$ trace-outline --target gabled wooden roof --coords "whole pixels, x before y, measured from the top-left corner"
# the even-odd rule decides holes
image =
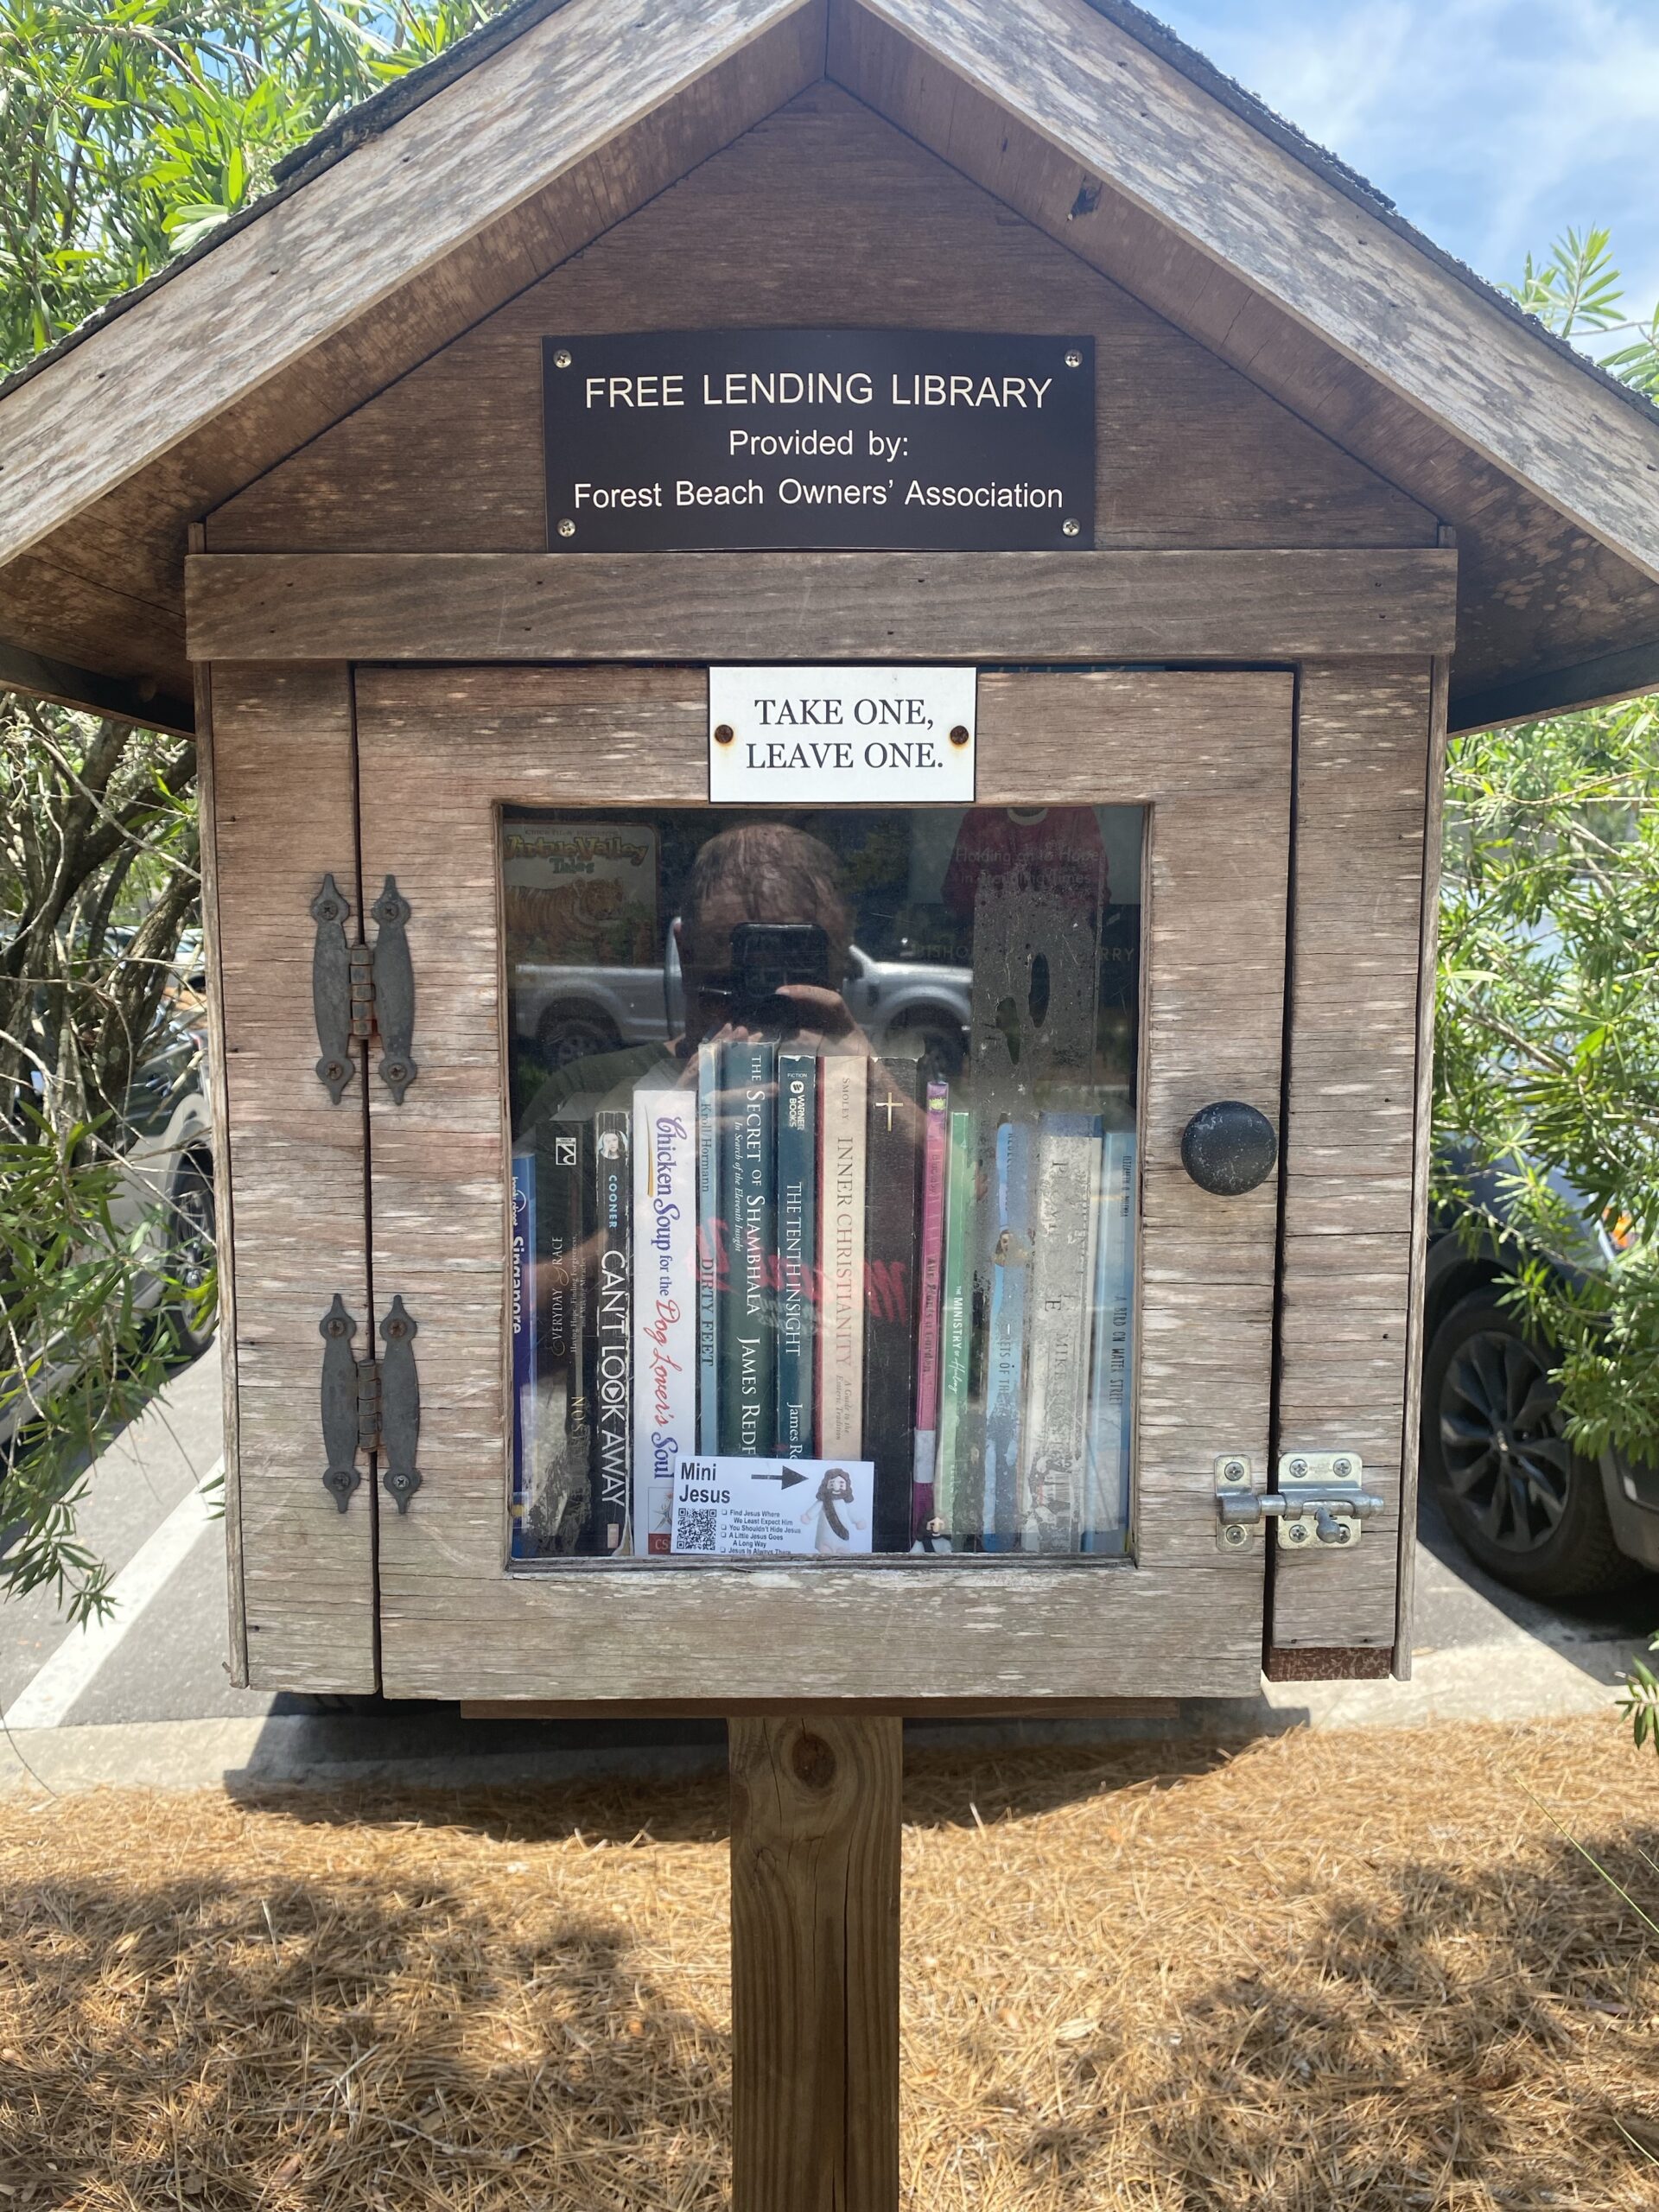
[[[527,0],[437,61],[341,119],[288,163],[271,195],[0,388],[0,681],[181,728],[191,721],[181,603],[187,526],[825,74],[1193,336],[1459,531],[1462,580],[1452,720],[1462,726],[1616,695],[1659,681],[1659,416],[1405,226],[1386,200],[1122,0]]]

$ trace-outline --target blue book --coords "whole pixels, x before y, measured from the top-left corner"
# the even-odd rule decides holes
[[[995,1231],[986,1361],[983,1544],[988,1553],[1014,1549],[1018,1529],[1018,1481],[1024,1395],[1026,1327],[1031,1238],[1032,1129],[1023,1122],[1003,1122],[996,1132],[993,1201]]]
[[[717,1136],[721,1046],[709,1041],[698,1046],[696,1126],[697,1219],[697,1349],[698,1363],[697,1443],[699,1452],[709,1457],[718,1453],[718,1325],[720,1296],[727,1260],[723,1224],[720,1211]]]
[[[778,1119],[777,1210],[779,1270],[777,1343],[777,1452],[787,1458],[810,1458],[814,1455],[815,1426],[817,1132],[817,1061],[815,1052],[785,1046],[778,1053]]]

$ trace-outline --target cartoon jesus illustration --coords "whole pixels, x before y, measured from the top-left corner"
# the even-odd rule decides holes
[[[813,1549],[820,1555],[835,1555],[855,1551],[855,1536],[865,1532],[866,1523],[850,1511],[855,1494],[852,1479],[846,1469],[833,1465],[823,1473],[812,1503],[800,1519],[804,1529],[817,1517]]]

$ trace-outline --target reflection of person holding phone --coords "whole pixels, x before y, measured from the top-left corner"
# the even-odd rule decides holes
[[[572,1107],[626,1106],[639,1082],[669,1064],[683,1088],[696,1087],[699,1043],[763,1037],[796,1040],[808,1052],[871,1052],[842,994],[851,940],[851,917],[841,888],[839,862],[823,841],[781,823],[739,823],[709,838],[697,852],[685,884],[675,930],[684,985],[685,1021],[679,1037],[586,1055],[550,1072],[540,1084],[518,1134],[542,1141],[556,1119]],[[575,1255],[538,1266],[535,1280],[538,1310],[573,1273],[592,1273],[599,1240],[591,1238]]]
[[[677,1038],[588,1054],[549,1073],[538,1087],[520,1134],[531,1132],[563,1112],[573,1096],[625,1104],[638,1083],[670,1059],[686,1086],[695,1084],[698,1044],[757,1036],[790,1039],[814,1051],[871,1051],[842,994],[851,938],[851,918],[841,890],[839,862],[823,842],[784,823],[740,823],[709,838],[698,851],[685,885],[675,931],[684,986],[685,1026]]]
[[[702,847],[693,865],[676,929],[685,987],[686,1028],[677,1048],[689,1055],[703,1039],[763,1035],[798,1040],[808,1049],[869,1049],[841,994],[852,932],[836,857],[820,840],[783,823],[743,823],[718,834]]]

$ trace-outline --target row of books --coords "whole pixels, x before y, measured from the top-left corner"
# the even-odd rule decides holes
[[[988,1127],[912,1058],[813,1052],[761,1039],[701,1045],[694,1079],[669,1062],[638,1083],[626,1106],[578,1096],[514,1148],[512,1297],[515,1556],[675,1549],[674,1485],[690,1459],[842,1463],[869,1470],[870,1529],[859,1548],[1068,1552],[1123,1549],[1128,1493],[1135,1189],[1134,1138],[1088,1113],[1046,1111]]]

